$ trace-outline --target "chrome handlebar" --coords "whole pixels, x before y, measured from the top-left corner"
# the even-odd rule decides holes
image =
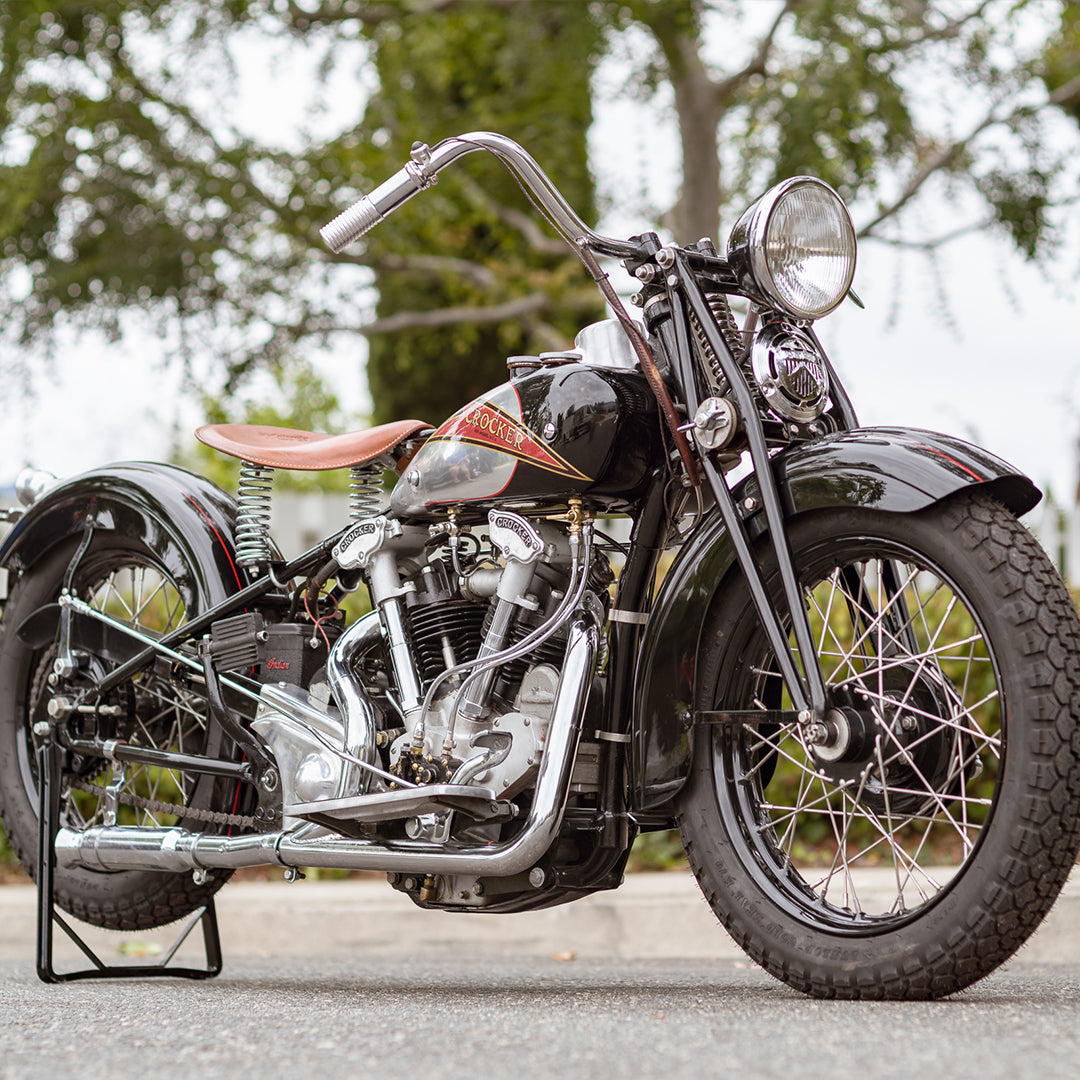
[[[399,172],[346,209],[319,232],[324,242],[336,254],[362,236],[418,192],[434,184],[438,173],[458,158],[477,150],[486,150],[494,154],[527,190],[546,214],[561,237],[573,247],[586,247],[598,254],[625,257],[635,253],[635,244],[598,234],[584,223],[532,157],[519,144],[504,136],[490,132],[473,132],[442,141],[430,150],[425,144],[414,144],[410,161]]]

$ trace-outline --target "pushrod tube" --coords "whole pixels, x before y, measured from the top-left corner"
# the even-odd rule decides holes
[[[507,876],[530,869],[550,848],[562,821],[581,725],[595,668],[599,632],[590,617],[578,616],[571,625],[565,662],[556,695],[545,751],[540,766],[533,803],[522,831],[511,839],[487,846],[470,845],[452,848],[423,841],[386,841],[325,837],[306,838],[303,833],[273,833],[234,837],[193,833],[181,828],[97,827],[80,832],[61,827],[55,840],[56,866],[108,870],[141,869],[179,872],[267,864],[384,871]]]

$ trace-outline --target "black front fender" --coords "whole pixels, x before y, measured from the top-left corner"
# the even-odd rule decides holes
[[[916,512],[965,487],[980,487],[1019,517],[1038,503],[1041,493],[1023,474],[985,451],[950,436],[915,429],[869,428],[840,433],[775,456],[772,465],[787,517],[830,507],[856,506],[903,513]],[[734,549],[716,511],[701,524],[676,557],[659,592],[643,636],[636,667],[630,760],[633,809],[641,811],[657,809],[679,791],[688,773],[691,753],[691,725],[699,641],[712,598],[727,574],[736,569]],[[756,478],[750,476],[735,490],[736,506],[749,509],[746,525],[752,538],[766,530]]]
[[[0,564],[12,579],[28,571],[49,549],[91,526],[142,540],[178,579],[191,572],[198,576],[194,592],[210,604],[220,602],[243,587],[234,551],[235,503],[225,492],[202,477],[178,467],[152,463],[121,463],[81,474],[49,490],[21,517],[0,548]]]

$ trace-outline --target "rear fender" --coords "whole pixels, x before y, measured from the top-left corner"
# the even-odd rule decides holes
[[[20,518],[0,548],[0,566],[8,571],[9,583],[29,570],[54,547],[92,526],[96,530],[114,531],[142,541],[160,557],[179,585],[193,573],[192,590],[208,607],[225,599],[243,587],[233,541],[236,513],[235,503],[225,492],[202,477],[178,467],[152,463],[122,463],[81,474],[50,489]]]
[[[1041,494],[1031,481],[1001,459],[953,437],[915,429],[869,428],[840,433],[775,456],[772,466],[787,517],[830,507],[863,507],[899,513],[914,513],[964,488],[979,487],[1019,516],[1037,504]],[[682,786],[689,771],[697,653],[702,632],[714,593],[729,572],[738,572],[734,550],[717,511],[712,512],[678,553],[656,598],[637,658],[630,756],[632,806],[637,811],[653,811],[669,801]],[[748,477],[734,492],[736,505],[745,513],[746,528],[752,540],[766,531],[756,477]]]

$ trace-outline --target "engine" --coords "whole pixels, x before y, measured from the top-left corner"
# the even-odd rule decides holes
[[[333,549],[333,572],[347,583],[364,573],[376,612],[323,639],[328,651],[316,649],[323,624],[318,604],[303,603],[310,622],[299,636],[287,618],[279,627],[246,617],[214,628],[215,649],[234,669],[259,655],[265,678],[252,728],[273,755],[282,826],[287,832],[321,830],[350,837],[484,847],[513,839],[523,829],[544,786],[541,769],[555,716],[561,717],[557,743],[566,769],[566,713],[555,713],[574,610],[591,609],[594,626],[605,623],[613,573],[607,559],[592,547],[593,529],[576,505],[562,521],[529,519],[507,511],[491,510],[486,533],[458,527],[453,518],[436,526],[406,525],[385,516],[363,519],[344,532]],[[445,875],[391,878],[418,903],[459,908],[511,902],[529,906],[540,901],[548,872],[535,866],[528,881],[507,883]],[[598,798],[600,744],[584,735],[572,760],[569,795],[586,810]],[[571,841],[559,848],[561,859],[588,860]],[[295,658],[284,649],[302,638]],[[589,831],[585,848],[600,841]],[[310,600],[314,582],[302,587]]]
[[[476,784],[507,800],[528,788],[540,765],[566,644],[566,627],[559,614],[574,583],[568,528],[547,521],[531,522],[515,514],[493,511],[489,516],[488,547],[473,538],[469,553],[461,552],[463,538],[451,527],[446,538],[450,558],[434,556],[404,582],[406,621],[416,665],[425,691],[425,708],[407,722],[389,747],[389,771],[413,783]],[[607,586],[613,576],[606,560],[598,556],[577,583],[597,606],[607,603]]]

